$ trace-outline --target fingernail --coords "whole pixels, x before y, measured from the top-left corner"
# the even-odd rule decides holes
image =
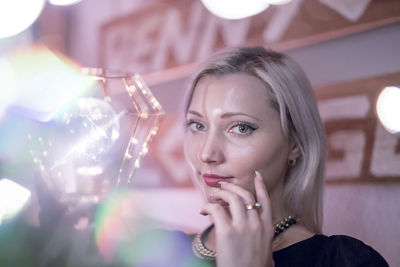
[[[262,177],[260,173],[256,170],[255,172],[256,178],[262,181]]]
[[[208,213],[204,211],[200,211],[200,214],[204,216],[207,216],[208,214]]]
[[[223,181],[218,181],[218,184],[223,185],[223,184],[227,184],[229,182]]]

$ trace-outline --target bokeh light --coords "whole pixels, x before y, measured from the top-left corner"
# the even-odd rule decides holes
[[[38,17],[41,13],[45,4],[45,0],[2,0],[0,3],[0,38],[4,38],[12,36],[17,34],[28,28]]]
[[[393,134],[400,132],[400,118],[399,120],[400,112],[400,88],[395,86],[388,86],[390,87],[385,87],[379,95],[377,101],[376,106],[376,110],[379,120],[386,130]]]
[[[22,186],[8,179],[4,178],[0,180],[0,224],[5,219],[9,219],[16,215],[26,204],[30,198],[31,194],[29,190]]]
[[[210,12],[219,17],[226,19],[240,19],[254,15],[258,14],[268,8],[269,4],[267,1],[259,0],[253,0],[249,1],[241,0],[202,0],[204,5]]]

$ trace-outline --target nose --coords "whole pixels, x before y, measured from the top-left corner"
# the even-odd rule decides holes
[[[216,165],[220,164],[224,161],[224,157],[223,148],[222,150],[223,143],[217,135],[209,132],[205,137],[201,148],[199,152],[199,159],[203,162],[208,164],[212,164]]]

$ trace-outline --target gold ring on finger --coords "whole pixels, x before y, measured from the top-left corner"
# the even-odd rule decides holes
[[[258,210],[262,208],[262,205],[261,204],[257,202],[252,202],[254,203],[247,204],[245,208],[246,208],[246,211],[253,210],[253,209]]]

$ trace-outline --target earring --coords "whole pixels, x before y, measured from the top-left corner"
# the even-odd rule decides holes
[[[293,158],[295,159],[288,159],[288,164],[290,167],[294,167],[296,165],[297,159],[298,158]]]

